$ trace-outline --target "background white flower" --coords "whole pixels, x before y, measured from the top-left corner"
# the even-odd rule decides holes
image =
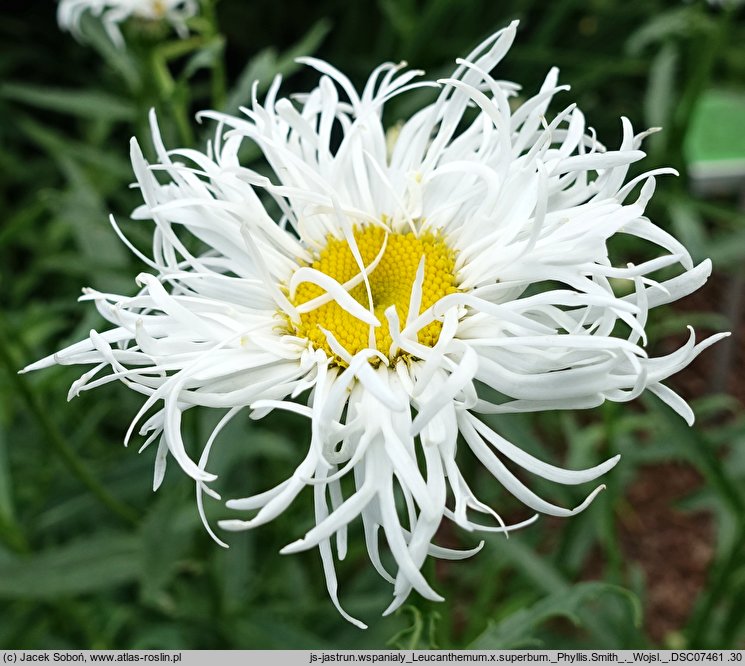
[[[222,521],[223,529],[248,529],[275,519],[308,484],[314,488],[315,528],[282,550],[284,554],[319,547],[329,593],[342,615],[362,627],[339,606],[333,556],[345,557],[347,524],[361,515],[371,563],[393,587],[392,613],[414,589],[427,599],[441,599],[419,571],[427,556],[461,558],[478,551],[456,552],[432,544],[444,518],[470,531],[508,532],[495,510],[474,496],[457,463],[462,455],[472,453],[508,491],[537,512],[567,517],[583,510],[603,487],[596,487],[578,507],[564,509],[537,496],[504,465],[504,459],[559,484],[591,482],[616,464],[618,456],[588,470],[568,471],[536,459],[486,426],[475,414],[589,408],[608,400],[625,402],[650,389],[691,424],[694,416],[684,400],[662,383],[723,335],[696,343],[693,333],[682,348],[664,358],[647,357],[645,327],[649,309],[678,299],[703,285],[711,270],[709,260],[695,266],[684,247],[643,215],[658,176],[673,172],[662,168],[626,181],[629,165],[645,156],[639,146],[648,132],[635,135],[624,118],[621,148],[607,151],[586,128],[583,114],[572,104],[547,121],[547,108],[561,87],[552,68],[538,94],[510,108],[519,86],[493,79],[490,73],[507,52],[517,31],[514,23],[482,43],[447,80],[415,83],[419,73],[388,62],[375,69],[360,95],[341,72],[313,57],[302,60],[322,74],[318,87],[294,100],[278,99],[278,78],[261,104],[255,94],[243,118],[205,111],[218,125],[206,154],[190,149],[167,151],[152,120],[158,163],[150,166],[133,140],[132,161],[144,202],[132,217],[155,223],[153,257],[145,257],[119,234],[152,270],[137,277],[142,290],[133,297],[89,291],[84,294],[114,326],[27,368],[61,364],[96,364],[71,387],[70,396],[117,379],[147,397],[126,438],[139,422],[146,446],[157,440],[154,488],[161,482],[169,452],[196,482],[198,506],[204,521],[203,492],[217,498],[207,466],[210,450],[223,426],[249,405],[254,419],[280,408],[308,416],[312,434],[305,457],[283,483],[258,495],[227,502],[232,509],[258,511],[250,519]],[[437,100],[413,115],[388,144],[381,115],[389,98],[421,85],[442,87]],[[187,456],[180,427],[182,413],[196,405],[228,410],[196,461]],[[607,240],[620,232],[646,240],[667,252],[641,264],[611,265]],[[238,149],[247,139],[260,147],[273,173],[269,178],[239,164]],[[379,551],[381,527],[397,569],[386,571]],[[188,232],[210,248],[198,257],[190,252],[181,237]],[[681,274],[661,282],[649,276],[672,264],[681,266]],[[341,478],[353,476],[355,490],[345,498]],[[630,294],[615,295],[612,282],[630,284]],[[486,525],[473,519],[472,512],[486,514]]]
[[[188,33],[186,21],[197,13],[199,8],[197,0],[59,0],[57,16],[60,27],[67,30],[80,39],[80,23],[83,15],[87,12],[100,18],[109,36],[116,45],[122,47],[124,42],[119,25],[131,17],[153,21],[167,21],[183,39]]]

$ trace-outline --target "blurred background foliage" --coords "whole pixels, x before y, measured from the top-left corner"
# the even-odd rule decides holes
[[[387,647],[745,648],[745,454],[743,328],[745,237],[742,184],[703,194],[693,188],[684,147],[702,101],[715,90],[726,90],[741,106],[745,88],[745,12],[734,6],[667,0],[501,0],[268,1],[207,0],[184,42],[161,27],[133,21],[125,26],[128,49],[114,49],[96,20],[85,20],[82,46],[57,28],[52,0],[5,1],[0,10],[0,633],[0,646],[12,648],[376,648]],[[310,89],[316,77],[293,63],[297,55],[313,54],[333,62],[360,85],[377,63],[404,59],[433,78],[451,71],[454,59],[515,17],[522,20],[517,41],[496,76],[521,83],[531,95],[553,64],[572,87],[560,103],[578,102],[606,146],[620,143],[620,115],[628,116],[637,130],[656,125],[666,129],[644,144],[650,155],[639,168],[673,164],[683,177],[662,177],[648,214],[686,243],[696,260],[711,255],[717,270],[705,289],[649,321],[652,352],[666,352],[682,341],[687,322],[703,333],[727,328],[735,333],[671,382],[692,402],[699,421],[692,430],[653,398],[578,414],[564,413],[488,418],[493,427],[535,455],[558,464],[589,466],[619,452],[623,461],[606,479],[608,487],[584,514],[567,521],[548,519],[507,539],[488,535],[483,552],[465,563],[428,562],[428,575],[448,600],[440,606],[416,599],[391,618],[379,617],[391,592],[367,564],[359,526],[352,526],[349,555],[339,566],[342,604],[371,625],[365,633],[344,622],[328,600],[316,552],[283,558],[276,552],[313,524],[307,493],[279,519],[252,532],[222,535],[232,547],[225,551],[211,541],[199,522],[192,484],[172,466],[156,496],[151,493],[153,448],[139,456],[120,445],[140,398],[118,385],[105,386],[66,405],[64,396],[79,370],[64,367],[19,377],[16,370],[103,325],[93,308],[74,302],[82,286],[133,294],[133,277],[144,268],[119,242],[106,219],[113,212],[137,245],[147,249],[150,227],[126,220],[139,198],[132,190],[127,141],[134,133],[148,147],[147,110],[156,107],[168,145],[202,145],[212,129],[192,120],[201,107],[238,111],[256,78],[264,89],[276,72],[289,79],[285,92]],[[307,425],[284,414],[257,423],[236,419],[221,435],[212,461],[223,497],[245,496],[284,479],[306,448]],[[511,520],[528,516],[474,461],[463,460],[476,491]],[[219,414],[188,412],[185,427],[195,448],[206,442]],[[538,478],[529,480],[536,491],[568,506],[578,503],[586,489],[558,488]],[[392,125],[427,100],[427,91],[396,99],[385,118]],[[649,249],[621,238],[611,251],[626,262],[644,257]],[[474,546],[476,537],[444,527],[439,541],[453,547]],[[713,124],[735,140],[737,119],[697,118],[704,130]],[[207,500],[211,522],[229,514],[218,502]],[[246,163],[258,157],[247,148]]]

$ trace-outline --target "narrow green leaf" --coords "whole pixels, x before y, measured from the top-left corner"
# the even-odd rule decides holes
[[[709,23],[705,16],[694,7],[690,6],[674,7],[668,11],[658,13],[642,24],[640,28],[630,35],[626,43],[626,52],[631,55],[638,55],[649,46],[674,36],[690,34],[706,28]]]
[[[326,20],[319,20],[302,39],[278,57],[274,49],[268,48],[258,53],[245,67],[229,95],[224,110],[229,113],[236,113],[240,106],[249,102],[253,81],[259,81],[259,89],[263,90],[267,88],[275,74],[286,76],[297,70],[300,66],[295,61],[296,57],[313,54],[330,29],[330,23]]]
[[[674,199],[669,208],[669,213],[677,236],[690,251],[694,262],[698,263],[707,256],[708,241],[703,218],[693,206],[688,205],[684,199]]]
[[[441,618],[440,612],[432,611],[425,614],[419,609],[412,605],[405,605],[396,612],[397,615],[409,614],[411,618],[411,625],[395,634],[387,643],[392,648],[404,650],[433,650],[439,647],[436,640],[436,627]]]
[[[741,266],[745,256],[745,231],[739,231],[737,232],[725,233],[717,235],[710,243],[708,247],[708,255],[714,264],[720,269],[729,267],[733,268]]]
[[[6,432],[5,427],[0,425],[0,518],[7,520],[14,519],[15,514],[10,474],[8,463],[6,437]]]
[[[140,573],[139,540],[132,535],[121,533],[110,533],[80,539],[61,547],[49,549],[31,557],[22,557],[0,563],[0,597],[14,599],[52,599],[59,596],[84,594],[117,586],[135,580]]]
[[[142,74],[130,49],[123,49],[118,47],[112,42],[101,21],[85,12],[81,22],[81,30],[87,41],[101,56],[106,63],[125,81],[131,92],[139,91],[142,86]]]
[[[164,590],[175,574],[178,563],[186,556],[190,546],[193,533],[199,522],[194,508],[188,505],[181,496],[173,493],[163,495],[148,514],[142,524],[142,551],[143,565],[141,573],[141,590],[144,601],[156,604],[162,608],[168,609],[170,603]]]
[[[225,47],[225,40],[221,37],[216,37],[208,42],[191,56],[184,67],[181,77],[185,80],[189,79],[201,69],[210,69],[222,58]]]
[[[63,156],[75,159],[83,165],[92,167],[96,172],[128,182],[132,176],[131,166],[128,160],[124,158],[124,152],[120,153],[73,139],[53,130],[50,126],[38,123],[28,117],[17,118],[17,125],[29,138],[57,156]]]
[[[548,559],[540,556],[529,546],[524,543],[520,536],[506,538],[502,535],[489,538],[492,543],[496,543],[495,550],[528,578],[534,582],[536,586],[550,593],[557,593],[567,588],[568,584],[564,577],[552,564]]]
[[[679,65],[679,55],[677,47],[672,44],[665,44],[655,56],[650,67],[648,82],[644,98],[644,112],[647,127],[668,127],[674,110],[674,101],[677,97],[676,82],[676,76]],[[668,135],[663,132],[659,132],[648,138],[651,150],[656,151],[662,150]]]
[[[135,118],[135,109],[131,102],[124,98],[99,91],[85,89],[81,90],[54,88],[27,84],[13,83],[7,83],[0,87],[0,97],[24,103],[34,107],[50,110],[83,118],[91,118],[96,119],[104,117],[112,121],[129,121]]]
[[[745,515],[745,496],[737,479],[732,478],[729,468],[722,462],[706,436],[695,428],[691,428],[657,397],[645,394],[642,398],[647,409],[658,416],[660,422],[667,426],[666,430],[670,439],[677,442],[682,454],[686,455],[717,491],[724,505],[736,516],[740,517]]]
[[[639,623],[641,615],[640,605],[636,596],[624,588],[601,582],[584,582],[562,591],[551,594],[529,608],[522,609],[503,620],[488,627],[468,648],[473,649],[517,649],[522,647],[541,645],[540,641],[535,636],[535,630],[550,618],[564,617],[578,625],[582,624],[580,613],[588,603],[605,594],[619,595],[628,601],[634,615],[635,623]]]
[[[418,28],[421,17],[421,11],[410,2],[402,2],[399,0],[379,0],[378,4],[381,10],[387,19],[391,27],[403,42],[412,38],[414,31]]]

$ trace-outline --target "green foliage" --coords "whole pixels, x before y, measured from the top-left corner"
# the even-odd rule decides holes
[[[441,619],[441,615],[435,611],[428,613],[426,618],[417,606],[405,605],[396,614],[410,614],[412,625],[396,633],[388,642],[387,647],[404,650],[433,650],[439,648],[436,637],[437,631],[437,624]]]
[[[633,611],[634,624],[640,624],[641,612],[637,598],[626,589],[604,583],[586,582],[552,594],[529,607],[521,609],[499,622],[491,622],[487,629],[468,647],[483,650],[497,650],[546,647],[536,636],[536,629],[551,619],[566,618],[577,626],[582,626],[583,620],[581,613],[590,603],[605,594],[615,594],[627,599]]]
[[[140,544],[136,536],[124,533],[102,531],[94,536],[76,540],[61,547],[50,547],[38,554],[14,557],[0,563],[0,596],[6,600],[27,599],[52,600],[60,596],[82,595],[117,587],[123,584],[136,580],[144,565],[138,551]]]
[[[307,490],[280,519],[251,532],[225,535],[228,551],[211,541],[197,515],[193,484],[170,468],[157,495],[151,493],[154,447],[137,455],[138,440],[127,450],[119,445],[140,400],[120,386],[105,386],[64,404],[75,369],[61,368],[19,377],[16,370],[101,326],[97,313],[74,302],[82,286],[133,294],[141,264],[119,242],[106,219],[112,212],[136,246],[146,252],[151,240],[148,225],[126,219],[139,200],[128,161],[128,140],[135,134],[149,151],[148,111],[156,108],[167,145],[202,145],[212,130],[194,123],[193,113],[207,107],[234,112],[249,102],[254,79],[262,93],[277,73],[291,80],[288,90],[308,90],[316,78],[293,60],[313,53],[341,67],[358,86],[380,61],[405,59],[436,77],[494,29],[521,18],[519,37],[497,77],[518,81],[530,95],[554,64],[573,88],[559,103],[577,101],[607,146],[618,145],[620,115],[629,116],[637,129],[658,124],[666,129],[648,140],[649,157],[638,169],[673,164],[683,176],[661,178],[648,215],[682,239],[696,260],[713,257],[723,291],[745,261],[745,215],[734,196],[703,200],[688,189],[683,143],[702,97],[712,86],[741,92],[745,73],[745,28],[742,10],[712,10],[705,2],[580,0],[560,2],[455,0],[381,0],[377,3],[207,0],[186,41],[126,26],[128,49],[114,47],[98,21],[86,17],[84,46],[56,29],[53,2],[37,0],[30,11],[0,21],[0,345],[0,646],[14,648],[522,648],[745,647],[745,419],[737,399],[711,395],[693,403],[699,420],[692,430],[655,399],[603,407],[589,414],[517,415],[490,420],[490,425],[534,455],[570,467],[590,466],[619,452],[623,460],[604,480],[608,487],[585,513],[565,522],[546,520],[510,538],[488,537],[483,551],[471,560],[436,566],[426,575],[447,600],[438,606],[415,597],[393,617],[378,617],[390,600],[390,589],[370,569],[358,525],[351,529],[348,557],[338,566],[343,605],[371,625],[365,633],[342,621],[329,602],[316,552],[287,557],[276,552],[313,524]],[[689,613],[665,636],[650,636],[649,592],[653,583],[628,554],[621,527],[639,518],[627,492],[647,469],[682,460],[702,477],[677,504],[682,515],[712,515],[713,560]],[[260,491],[284,479],[304,454],[309,433],[301,418],[269,418],[258,425],[239,418],[221,433],[212,460],[224,499]],[[705,313],[671,312],[648,323],[653,344],[665,350],[668,336],[688,321],[713,330],[733,326],[732,311],[714,303]],[[462,460],[473,490],[515,521],[528,517],[476,463]],[[589,489],[563,487],[535,478],[530,486],[566,507],[580,503]],[[184,416],[191,443],[204,443],[219,417],[207,411]],[[433,93],[416,91],[391,105],[387,119],[393,125]],[[617,253],[643,260],[649,249],[620,238]],[[219,502],[205,499],[209,524],[233,515]],[[474,547],[475,535],[442,533],[449,546]],[[241,157],[248,164],[258,156],[246,148]]]
[[[134,105],[125,97],[120,97],[94,90],[76,90],[54,89],[42,86],[26,85],[19,83],[7,83],[0,87],[0,96],[10,100],[14,100],[34,107],[71,115],[81,118],[97,120],[103,118],[116,121],[132,121],[134,117]]]

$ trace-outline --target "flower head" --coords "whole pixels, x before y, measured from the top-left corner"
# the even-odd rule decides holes
[[[512,530],[487,503],[475,496],[458,465],[468,449],[508,491],[536,512],[565,517],[582,511],[603,486],[596,487],[579,506],[564,508],[541,498],[507,468],[505,460],[561,485],[593,482],[617,463],[617,456],[589,469],[567,471],[533,457],[489,428],[477,415],[595,407],[606,400],[629,401],[649,389],[692,423],[692,410],[663,382],[721,336],[696,343],[693,335],[678,352],[650,359],[644,349],[647,312],[698,289],[710,273],[710,261],[694,266],[684,247],[643,215],[663,168],[626,181],[629,165],[642,158],[642,138],[624,118],[621,148],[607,151],[586,128],[583,114],[572,104],[547,121],[547,107],[558,92],[557,69],[550,70],[540,92],[512,108],[519,86],[494,79],[490,72],[508,51],[517,30],[514,23],[483,42],[446,80],[417,83],[419,73],[388,62],[375,69],[360,94],[343,74],[319,59],[302,59],[322,74],[317,88],[292,100],[278,97],[278,78],[262,103],[255,94],[240,118],[209,111],[201,115],[218,123],[207,152],[165,149],[153,117],[157,164],[147,164],[135,140],[131,158],[144,203],[132,216],[154,224],[153,257],[139,255],[150,269],[136,278],[142,290],[133,297],[87,291],[82,299],[93,301],[112,327],[31,366],[95,363],[71,388],[72,395],[116,379],[147,396],[131,428],[155,408],[139,429],[149,443],[157,440],[155,487],[161,482],[168,453],[195,480],[200,514],[204,492],[216,496],[207,464],[210,449],[221,428],[247,406],[256,420],[273,410],[288,410],[309,417],[311,433],[306,454],[284,482],[257,495],[227,502],[232,509],[255,512],[250,518],[221,521],[224,530],[251,529],[278,517],[307,485],[313,486],[316,526],[282,550],[283,554],[318,547],[331,599],[348,620],[338,601],[334,557],[345,557],[347,524],[361,517],[371,563],[393,587],[392,612],[413,589],[428,599],[441,599],[420,572],[427,556],[460,559],[477,551],[456,552],[432,543],[444,519],[469,531],[504,532]],[[187,456],[180,428],[181,413],[199,405],[227,410],[197,461]],[[387,136],[381,118],[388,100],[421,85],[439,88],[439,96]],[[615,233],[634,236],[659,246],[663,255],[640,264],[612,265],[606,244]],[[267,177],[240,164],[239,147],[248,140],[260,148],[272,173]],[[386,571],[378,551],[381,527],[397,569]],[[188,250],[182,234],[192,234],[210,249],[198,257]],[[681,274],[662,283],[648,276],[673,264]],[[341,479],[352,477],[355,490],[345,498]],[[614,283],[629,285],[622,295],[614,293]]]
[[[100,18],[110,38],[117,46],[122,47],[125,43],[118,25],[132,17],[148,21],[167,21],[183,39],[187,34],[186,21],[198,12],[198,0],[59,0],[57,16],[60,27],[71,32],[80,40],[80,23],[84,14],[88,12]]]

